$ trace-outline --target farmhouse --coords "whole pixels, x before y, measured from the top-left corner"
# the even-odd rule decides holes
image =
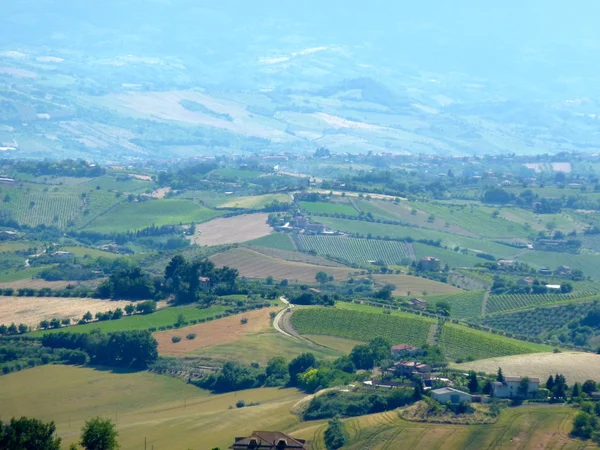
[[[472,403],[472,396],[465,392],[449,387],[443,387],[445,388],[436,389],[431,391],[431,397],[440,403],[444,404],[449,403],[453,404],[468,403]]]
[[[524,278],[517,281],[518,286],[529,286],[529,287],[533,286],[534,282],[534,281],[532,278],[529,277],[525,278]]]
[[[439,271],[441,268],[441,263],[439,259],[435,257],[425,257],[420,260],[419,264],[422,270],[427,271]]]
[[[73,253],[66,251],[58,251],[50,255],[54,258],[59,259],[68,259],[74,257]]]
[[[561,286],[560,285],[548,284],[545,286],[548,290],[553,291],[559,291],[561,290]]]
[[[310,447],[305,440],[293,438],[285,434],[280,432],[258,431],[254,431],[250,437],[235,437],[235,443],[228,448],[231,450],[253,449],[256,450],[310,450]]]
[[[208,277],[199,277],[199,286],[201,290],[206,291],[210,290],[211,284],[211,279]]]
[[[555,270],[556,275],[567,275],[571,274],[571,269],[569,266],[561,265]]]
[[[546,268],[540,268],[538,272],[542,275],[550,276],[552,275],[552,271],[550,269]]]
[[[417,347],[407,344],[400,344],[392,347],[391,348],[391,353],[393,357],[398,358],[406,356],[413,355],[418,352],[419,349]]]
[[[393,373],[397,376],[401,377],[405,377],[418,376],[425,379],[429,379],[431,375],[431,366],[421,363],[417,361],[401,361],[394,364],[388,371]]]
[[[410,300],[409,298],[409,303],[414,306],[420,309],[426,309],[428,304],[426,300],[421,299],[417,298],[411,298]]]
[[[519,387],[523,378],[520,376],[506,376],[504,382],[494,382],[492,385],[492,396],[499,398],[513,398],[519,396]],[[528,395],[539,390],[540,381],[539,378],[529,378],[528,389]]]
[[[507,268],[512,267],[516,264],[514,260],[499,260],[497,263],[498,268],[503,269]]]

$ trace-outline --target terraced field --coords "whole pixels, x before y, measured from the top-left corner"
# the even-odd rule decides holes
[[[352,263],[361,264],[373,263],[382,260],[385,264],[392,265],[407,264],[414,260],[414,252],[411,244],[394,241],[387,241],[368,239],[361,239],[345,237],[299,235],[297,238],[299,248],[304,251],[314,250],[320,255],[326,255],[345,260]]]

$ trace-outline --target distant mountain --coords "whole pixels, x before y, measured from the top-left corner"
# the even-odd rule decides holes
[[[600,97],[599,68],[600,30],[596,25],[600,4],[592,0],[576,0],[566,5],[532,0],[512,0],[483,6],[478,0],[441,1],[435,0],[411,4],[389,0],[304,2],[211,0],[107,0],[100,2],[73,0],[22,0],[4,5],[0,41],[0,134],[3,142],[15,140],[20,146],[16,153],[27,156],[70,155],[109,159],[191,156],[200,153],[252,151],[309,151],[324,145],[336,151],[379,151],[405,153],[552,152],[579,150],[597,151],[600,146],[598,101]]]

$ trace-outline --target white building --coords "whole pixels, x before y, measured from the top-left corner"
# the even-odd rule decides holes
[[[449,387],[446,387],[437,389],[431,391],[431,397],[440,403],[444,404],[449,403],[453,404],[468,403],[472,403],[472,396],[465,392]]]
[[[492,383],[492,396],[498,398],[514,398],[519,397],[519,388],[522,378],[521,376],[505,376],[505,383],[499,382]],[[528,397],[533,393],[538,391],[540,386],[540,382],[539,378],[529,378],[528,391]]]

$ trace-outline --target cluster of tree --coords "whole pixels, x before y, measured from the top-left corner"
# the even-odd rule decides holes
[[[391,344],[383,338],[379,337],[370,341],[368,344],[355,346],[349,356],[356,369],[371,369],[376,366],[381,364],[384,361],[390,359],[391,351]]]
[[[205,184],[204,182],[208,173],[218,168],[218,164],[214,162],[202,162],[168,172],[164,171],[159,172],[157,179],[158,184],[161,186],[169,186],[176,190],[185,189],[205,189]]]
[[[596,305],[591,309],[587,313],[584,317],[578,320],[574,320],[568,323],[566,335],[564,341],[568,341],[572,342],[576,345],[582,346],[586,344],[590,338],[598,334],[600,330],[600,307]]]
[[[85,281],[95,279],[102,276],[102,274],[88,266],[84,266],[77,264],[65,263],[67,264],[60,264],[57,266],[53,266],[43,270],[39,273],[39,277],[47,281],[58,281],[62,280],[77,281]]]
[[[94,244],[100,241],[112,241],[119,245],[123,245],[129,242],[134,241],[140,238],[162,236],[170,236],[168,235],[180,236],[185,233],[181,225],[170,225],[156,226],[153,224],[152,226],[134,231],[128,231],[124,233],[103,233],[91,231],[72,231],[68,233],[69,236],[89,245]]]
[[[140,300],[154,298],[157,293],[160,292],[160,280],[151,278],[148,274],[144,273],[140,268],[136,267],[135,268],[123,269],[118,270],[114,273],[106,280],[97,287],[95,296],[102,298]]]
[[[20,288],[16,289],[10,288],[0,289],[0,295],[9,296],[32,297],[36,296],[41,297],[88,297],[93,295],[94,291],[86,286],[77,286],[69,284],[65,288],[59,289],[54,289],[46,287],[38,289],[30,288]]]
[[[38,176],[44,176],[46,175],[53,176],[87,177],[94,178],[106,174],[106,169],[96,164],[90,164],[83,160],[64,159],[66,160],[20,161],[14,164],[13,169],[22,173],[29,173]]]
[[[29,331],[29,326],[25,324],[16,325],[13,321],[10,325],[0,324],[0,336],[9,336],[13,335],[24,334]]]
[[[2,374],[6,374],[28,368],[51,363],[74,364],[81,365],[87,362],[87,354],[79,350],[59,349],[53,349],[41,346],[38,341],[24,338],[0,339],[0,370]]]
[[[0,447],[4,450],[61,450],[62,439],[56,436],[56,427],[54,422],[45,423],[37,419],[22,417],[18,419],[13,417],[9,423],[0,422]],[[110,420],[97,417],[85,422],[81,432],[80,442],[70,445],[69,450],[76,450],[80,446],[86,450],[116,450],[120,447],[117,441],[118,433],[115,426]]]
[[[538,279],[534,279],[532,286],[526,285],[521,285],[503,277],[496,275],[491,289],[491,293],[496,295],[505,294],[546,294],[554,291],[549,291],[545,282],[542,282]],[[562,282],[560,286],[560,293],[565,294],[573,291],[573,285],[569,282]]]
[[[158,359],[157,344],[150,331],[127,331],[105,334],[100,332],[84,333],[72,333],[60,332],[44,335],[42,339],[42,346],[52,348],[62,348],[74,350],[80,350],[88,354],[91,364],[115,367],[123,367],[139,369],[143,369]]]
[[[337,416],[332,419],[328,421],[328,426],[324,433],[324,439],[327,450],[336,450],[343,447],[347,440],[347,433],[341,420]]]
[[[315,420],[329,418],[338,416],[349,417],[358,416],[391,410],[411,404],[422,399],[422,390],[407,386],[393,389],[372,391],[368,390],[353,392],[330,391],[313,398],[303,415],[304,420]]]
[[[320,293],[309,291],[305,291],[295,295],[290,295],[288,299],[292,304],[303,305],[321,305],[332,306],[336,303],[334,297],[327,294]]]
[[[210,290],[220,295],[232,293],[235,291],[235,286],[239,273],[237,270],[228,267],[216,268],[213,262],[207,259],[199,261],[187,261],[182,255],[176,255],[171,260],[165,269],[164,280],[164,284],[165,292],[174,295],[177,303],[192,303],[198,301],[201,297],[201,295],[206,289],[200,279],[201,277],[209,279]]]

